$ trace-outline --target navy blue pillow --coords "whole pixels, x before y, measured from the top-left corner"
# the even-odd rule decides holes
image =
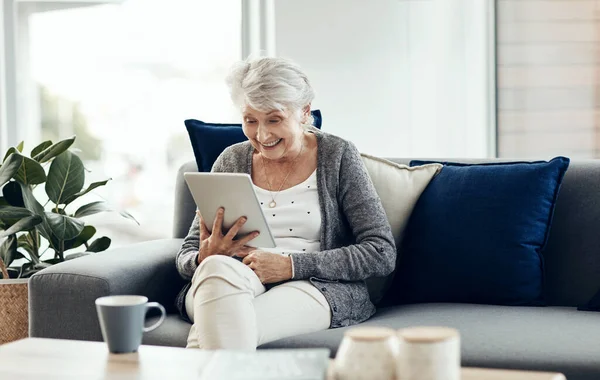
[[[442,162],[446,166],[434,177],[420,197],[409,220],[399,252],[399,264],[393,286],[395,303],[450,302],[514,305],[543,305],[543,259],[541,253],[545,247],[561,182],[570,162],[569,158],[557,157],[549,161],[500,163],[472,165]],[[410,166],[422,165],[430,161],[411,161]]]
[[[229,146],[241,142],[248,140],[243,132],[241,124],[230,124],[208,123],[193,119],[188,119],[185,123],[191,142],[196,161],[200,172],[210,172],[215,161],[222,152]],[[311,112],[314,120],[313,125],[320,129],[322,122],[322,118],[320,110],[312,110]]]

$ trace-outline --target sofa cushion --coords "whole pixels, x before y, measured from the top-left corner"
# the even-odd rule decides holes
[[[600,289],[588,302],[582,305],[578,306],[578,310],[589,311],[593,311],[600,312]]]
[[[569,158],[558,157],[550,161],[521,162],[467,165],[447,162],[443,169],[431,182],[418,201],[406,229],[406,236],[400,248],[400,262],[395,278],[392,297],[396,303],[439,302],[457,302],[514,305],[543,305],[543,264],[541,252],[545,246],[561,181],[569,163]],[[425,161],[412,161],[411,165],[430,163]]]
[[[413,167],[396,163],[385,159],[362,153],[360,154],[376,190],[380,198],[390,224],[397,248],[401,241],[406,224],[419,197],[431,180],[441,169],[442,165],[436,163]],[[393,273],[387,276],[371,278],[366,281],[372,302],[377,305],[381,300],[391,284],[393,277]]]
[[[600,378],[600,347],[597,343],[600,339],[600,331],[597,327],[598,322],[597,313],[578,311],[574,308],[560,307],[520,307],[466,304],[440,304],[432,303],[397,306],[379,309],[373,317],[360,325],[365,326],[382,326],[397,329],[415,326],[432,326],[439,325],[457,328],[461,335],[461,353],[463,366],[549,371],[563,372],[569,380],[594,380]],[[331,356],[335,356],[343,335],[351,326],[285,338],[262,345],[260,349],[277,348],[311,348],[326,347],[331,349]],[[143,344],[181,347],[185,347],[191,325],[181,320],[177,315],[171,314],[158,329],[144,334]],[[158,321],[157,317],[147,319],[146,326]]]
[[[405,305],[379,309],[374,317],[360,325],[365,326],[382,326],[397,329],[415,326],[447,326],[457,328],[461,335],[462,366],[552,371],[564,373],[569,380],[588,380],[600,378],[600,363],[597,359],[600,355],[600,331],[597,327],[598,323],[597,313],[578,311],[574,308],[550,307],[527,307],[463,304],[430,304]],[[305,348],[326,347],[331,349],[333,357],[348,327],[286,338],[263,345],[259,348]]]
[[[241,124],[232,124],[210,123],[193,119],[185,120],[185,125],[189,135],[199,172],[210,172],[214,162],[223,151],[227,147],[236,143],[246,141],[247,139],[243,132]],[[313,125],[320,129],[322,122],[322,118],[320,110],[311,111],[313,118]]]
[[[142,343],[148,345],[180,347],[186,347],[188,335],[192,325],[184,320],[177,314],[169,314],[161,325],[157,328],[149,332],[144,333]],[[147,317],[145,324],[146,326],[150,326],[159,321],[159,316]]]

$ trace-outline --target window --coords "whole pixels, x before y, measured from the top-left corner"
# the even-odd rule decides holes
[[[317,94],[313,106],[323,111],[324,129],[354,142],[361,151],[385,157],[488,157],[494,155],[495,136],[494,30],[494,4],[492,0],[439,1],[334,0],[275,1],[276,54],[294,58],[308,72]]]
[[[31,101],[39,103],[39,117],[36,123],[30,123],[31,135],[54,140],[77,134],[76,146],[88,169],[88,181],[112,178],[107,186],[95,192],[118,209],[126,209],[140,222],[140,226],[120,217],[118,213],[107,213],[89,217],[88,222],[98,228],[98,236],[106,235],[113,239],[113,247],[145,240],[170,237],[173,214],[174,182],[177,170],[181,164],[194,158],[183,122],[187,118],[225,122],[238,121],[239,117],[231,104],[224,79],[231,64],[241,58],[241,1],[153,0],[128,0],[121,3],[50,11],[40,7],[30,7],[28,16],[29,62],[35,87]]]

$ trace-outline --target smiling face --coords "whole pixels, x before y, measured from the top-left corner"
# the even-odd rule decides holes
[[[282,160],[293,159],[299,153],[304,130],[300,122],[299,113],[288,110],[278,111],[262,112],[254,109],[246,105],[243,109],[243,129],[244,133],[256,150],[269,160]]]

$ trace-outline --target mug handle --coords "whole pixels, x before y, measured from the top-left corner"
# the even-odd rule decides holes
[[[157,322],[153,325],[148,327],[144,327],[143,330],[145,332],[149,332],[155,329],[161,325],[165,319],[166,317],[166,311],[164,307],[160,304],[156,302],[150,302],[146,304],[146,313],[152,308],[156,308],[160,310],[161,314],[161,316],[158,322]]]

